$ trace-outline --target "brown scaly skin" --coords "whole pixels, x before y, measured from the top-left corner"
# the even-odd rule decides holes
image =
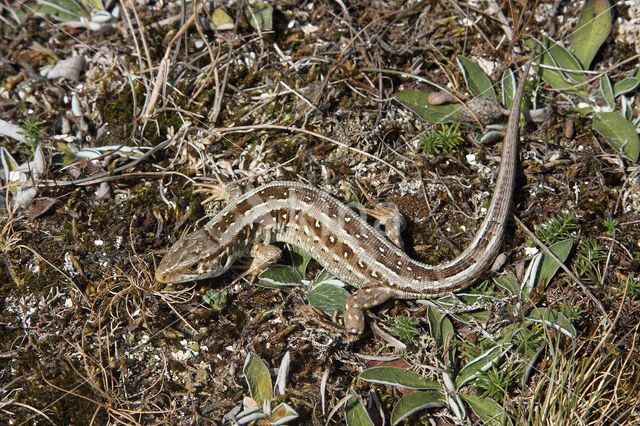
[[[349,332],[358,337],[364,329],[364,310],[372,308],[391,298],[417,299],[442,295],[466,287],[491,265],[500,248],[511,204],[516,167],[519,130],[520,105],[529,62],[518,86],[510,113],[496,185],[486,217],[469,246],[455,259],[439,265],[429,265],[413,260],[383,234],[371,226],[356,212],[328,194],[305,184],[294,182],[274,182],[249,191],[235,198],[208,223],[201,229],[178,241],[163,258],[156,271],[156,279],[162,283],[180,282],[218,276],[229,270],[233,263],[257,244],[267,245],[273,242],[285,242],[301,247],[332,274],[358,289],[346,302],[345,324]]]

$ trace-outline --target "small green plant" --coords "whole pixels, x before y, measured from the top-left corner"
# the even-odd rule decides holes
[[[217,291],[210,288],[203,296],[203,301],[214,309],[219,311],[224,309],[227,305],[228,297],[228,291]]]
[[[579,320],[581,317],[583,312],[580,308],[569,305],[570,304],[563,303],[562,306],[562,311],[566,317],[570,319],[571,320]]]
[[[450,151],[458,145],[463,139],[459,130],[459,123],[455,123],[451,124],[443,124],[441,130],[435,130],[429,133],[422,138],[420,143],[426,155],[430,155],[433,151],[436,154]]]
[[[358,378],[365,381],[417,390],[414,393],[407,394],[396,403],[391,414],[391,424],[398,424],[417,411],[432,407],[448,406],[452,413],[460,420],[467,417],[467,409],[471,410],[484,421],[493,424],[501,424],[506,421],[507,413],[496,401],[489,397],[481,399],[469,392],[469,387],[474,387],[476,379],[493,365],[499,362],[512,346],[512,343],[487,343],[478,345],[487,348],[474,351],[474,356],[466,361],[459,369],[454,368],[458,345],[454,343],[455,337],[454,327],[448,315],[440,313],[437,309],[430,307],[427,313],[431,334],[434,338],[436,347],[435,356],[443,367],[436,373],[442,376],[440,381],[435,381],[416,372],[397,367],[384,366],[370,368],[362,372]],[[345,408],[345,417],[350,418],[359,404]],[[432,371],[428,376],[434,376]],[[346,423],[351,424],[364,424],[362,423]]]
[[[595,240],[591,238],[587,238],[580,244],[575,263],[573,267],[577,276],[587,283],[595,284],[601,282],[601,272],[598,263],[607,258],[607,248],[602,246]]]
[[[611,237],[613,237],[619,225],[619,221],[615,219],[609,218],[605,220],[604,225],[606,230],[605,231],[606,236]]]
[[[343,288],[345,284],[325,270],[317,274],[314,280],[310,281],[304,280],[307,268],[312,256],[296,246],[290,246],[293,266],[273,264],[258,276],[258,284],[265,287],[283,289],[294,287],[302,287],[307,289],[307,296],[309,304],[319,309],[329,316],[337,314],[342,316],[349,293]]]
[[[35,151],[38,145],[42,142],[43,138],[42,131],[42,125],[46,122],[42,121],[37,121],[34,117],[30,117],[20,121],[20,124],[23,129],[21,133],[24,137],[24,143],[27,149],[30,158],[32,158]]]
[[[418,322],[416,319],[409,317],[396,317],[394,326],[392,328],[392,333],[401,341],[407,345],[412,346],[415,344],[415,338],[421,334],[417,329]]]
[[[105,4],[110,5],[112,1],[92,0],[36,0],[39,14],[46,14],[58,20],[72,24],[76,27],[85,27],[92,31],[101,31],[111,29],[117,18],[105,9]]]
[[[282,361],[279,375],[274,389],[268,367],[255,353],[248,354],[243,367],[243,371],[251,397],[244,397],[251,403],[244,403],[245,410],[235,415],[235,420],[240,424],[246,424],[252,421],[256,424],[267,425],[278,425],[294,421],[298,416],[297,412],[285,402],[273,407],[285,393],[284,385],[286,381],[290,359],[290,355],[287,351]]]
[[[491,398],[499,402],[512,390],[517,386],[519,377],[522,373],[521,369],[513,366],[506,368],[496,367],[494,364],[490,369],[479,375],[476,381],[476,386],[483,391],[481,396]]]
[[[537,326],[521,327],[519,323],[514,323],[513,325],[509,326],[505,329],[505,336],[510,336],[514,345],[514,350],[521,355],[522,359],[529,360],[537,353],[539,349],[545,345],[544,327]],[[527,381],[527,377],[522,377],[523,383]]]
[[[541,41],[531,37],[525,37],[524,43],[533,50],[536,58],[534,68],[544,83],[564,92],[575,93],[592,104],[574,109],[578,114],[590,117],[593,121],[593,129],[602,136],[613,149],[635,162],[640,154],[640,116],[635,116],[632,98],[624,95],[634,92],[640,85],[640,66],[626,73],[623,78],[612,81],[606,72],[601,75],[599,89],[594,92],[590,70],[599,50],[610,34],[613,20],[612,9],[608,0],[585,0],[579,20],[566,48],[564,41],[556,41],[546,35]],[[502,91],[500,99],[494,89],[494,84],[477,63],[462,55],[458,55],[456,60],[471,94],[475,97],[486,97],[502,101],[504,107],[509,108],[515,91],[515,80],[512,70],[506,69],[502,77]],[[410,90],[398,92],[394,95],[397,100],[427,121],[436,123],[443,122],[454,122],[461,117],[462,105],[454,103],[431,105],[428,92]],[[424,80],[430,85],[439,87],[436,83]],[[392,71],[404,76],[403,72]]]
[[[572,213],[564,212],[541,225],[535,227],[535,234],[541,241],[547,245],[550,245],[564,239],[570,238],[573,231],[578,230],[577,219]]]
[[[550,86],[563,91],[577,94],[583,98],[592,100],[593,104],[575,109],[577,113],[593,118],[593,129],[597,132],[618,152],[635,162],[638,158],[640,151],[640,139],[637,131],[640,121],[639,117],[633,117],[633,110],[629,106],[633,103],[624,95],[635,90],[640,84],[640,68],[636,67],[635,71],[629,72],[626,77],[612,82],[607,72],[603,73],[599,79],[599,90],[595,91],[591,90],[589,70],[601,47],[610,34],[613,20],[612,9],[608,0],[588,0],[583,2],[583,8],[568,46],[562,41],[556,41],[545,35],[542,41],[531,37],[525,38],[525,44],[536,51],[541,66],[538,70],[542,79]],[[600,101],[600,105],[594,104],[596,99]]]
[[[632,276],[629,276],[628,281],[627,290],[629,294],[634,295],[640,294],[640,279]]]
[[[522,284],[513,276],[494,278],[495,283],[510,294],[507,299],[513,301],[511,311],[514,318],[522,319],[508,325],[490,338],[486,338],[480,333],[475,333],[475,338],[460,341],[457,337],[451,318],[466,324],[485,319],[489,313],[479,309],[467,309],[470,305],[481,306],[495,298],[477,294],[465,294],[437,299],[433,303],[446,309],[446,314],[431,305],[427,311],[430,333],[434,342],[433,354],[439,368],[425,371],[425,375],[396,366],[381,366],[365,369],[358,378],[371,383],[415,390],[406,394],[395,404],[390,417],[392,424],[398,424],[421,410],[437,407],[448,407],[451,414],[461,421],[467,418],[470,410],[486,424],[496,425],[509,424],[509,415],[500,402],[508,395],[512,395],[516,388],[526,389],[534,371],[531,367],[547,343],[548,329],[553,328],[572,340],[578,336],[570,318],[563,313],[546,307],[537,307],[529,297],[532,286]],[[359,397],[351,390],[351,397],[345,407],[346,424],[371,424],[363,404]],[[545,276],[534,283],[546,282],[554,275],[557,265],[550,269],[545,265],[546,259],[531,262],[530,270],[541,268],[538,277]],[[564,240],[551,247],[559,258],[565,260],[573,244],[573,240]],[[406,334],[410,319],[402,318],[396,322],[397,335]],[[363,417],[367,422],[348,420]],[[462,302],[468,305],[462,308]]]

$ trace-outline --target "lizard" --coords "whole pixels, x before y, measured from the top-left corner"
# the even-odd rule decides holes
[[[466,287],[481,275],[490,266],[500,249],[511,205],[515,179],[519,133],[520,108],[526,77],[531,65],[529,61],[517,87],[510,110],[495,187],[485,218],[466,249],[454,259],[438,265],[428,265],[410,258],[399,246],[397,238],[390,239],[367,223],[359,214],[332,196],[312,186],[296,182],[278,181],[266,184],[236,196],[203,227],[184,237],[172,246],[156,268],[155,279],[162,283],[174,283],[220,276],[231,268],[235,261],[247,253],[257,255],[262,248],[271,249],[274,242],[284,242],[298,246],[309,253],[315,260],[333,275],[359,289],[348,297],[345,307],[344,324],[351,338],[359,337],[365,329],[365,311],[392,299],[421,299],[437,297]],[[263,262],[262,268],[278,259],[280,250],[271,250]],[[398,228],[398,221],[393,220],[386,228]]]

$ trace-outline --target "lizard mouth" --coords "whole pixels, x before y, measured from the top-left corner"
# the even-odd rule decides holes
[[[158,268],[155,272],[155,280],[161,283],[169,283],[171,282],[170,275],[168,274],[164,271]]]

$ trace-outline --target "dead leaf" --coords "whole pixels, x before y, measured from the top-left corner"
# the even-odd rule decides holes
[[[57,202],[56,198],[46,197],[41,197],[34,200],[29,209],[28,214],[29,219],[34,219],[43,215],[49,211]]]
[[[47,78],[52,79],[61,78],[70,80],[75,82],[79,80],[80,74],[84,67],[85,63],[84,56],[74,56],[60,61],[47,73]]]

